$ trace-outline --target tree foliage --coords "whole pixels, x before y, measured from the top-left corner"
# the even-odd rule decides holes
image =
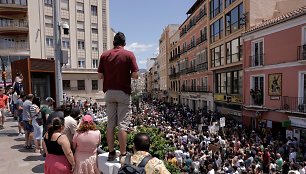
[[[165,159],[165,154],[166,156],[167,152],[171,152],[175,151],[176,148],[172,145],[170,141],[169,141],[165,138],[165,134],[159,130],[160,129],[153,127],[149,127],[139,126],[136,128],[138,129],[128,133],[127,141],[128,147],[127,145],[127,150],[132,153],[133,151],[133,140],[136,134],[140,132],[147,133],[149,136],[151,140],[150,152],[149,152],[152,156],[162,160]],[[108,148],[106,138],[106,123],[101,123],[97,125],[97,126],[101,133],[101,145],[104,151],[108,151]],[[171,165],[166,162],[165,163],[165,164],[170,173],[178,173],[179,169],[176,167]],[[119,144],[118,137],[119,136],[115,136],[115,149],[119,149]],[[116,127],[114,134],[118,135],[118,130]]]

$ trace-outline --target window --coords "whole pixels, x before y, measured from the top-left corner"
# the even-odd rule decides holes
[[[22,5],[27,5],[27,0],[21,0],[20,3]]]
[[[98,29],[94,28],[92,28],[92,34],[98,34]]]
[[[204,77],[202,80],[201,85],[202,86],[204,91],[208,91],[208,77]]]
[[[211,50],[211,65],[212,67],[216,67],[224,65],[224,45],[222,45],[217,47],[216,47],[212,49]]]
[[[77,21],[77,30],[81,32],[84,32],[85,31],[84,27],[85,29],[84,22],[82,21]]]
[[[81,68],[85,68],[85,59],[80,59],[78,62],[78,67]]]
[[[54,46],[54,42],[53,38],[49,37],[46,37],[46,45],[49,47],[53,47]]]
[[[70,84],[70,80],[63,80],[63,90],[70,90],[71,88]]]
[[[85,90],[85,80],[77,80],[77,86],[78,90]]]
[[[98,14],[97,10],[97,6],[91,5],[91,15],[93,16],[97,16],[97,12]]]
[[[45,26],[51,28],[53,28],[53,18],[54,17],[50,16],[45,15]]]
[[[67,49],[71,48],[70,47],[70,43],[69,39],[63,38],[62,41],[62,48]]]
[[[225,7],[227,7],[231,4],[237,0],[225,0]]]
[[[255,76],[251,77],[252,79],[252,88],[250,90],[251,99],[252,99],[251,103],[254,105],[259,105],[259,106],[263,105],[264,91],[264,77],[262,76]]]
[[[98,80],[92,80],[92,90],[98,90]]]
[[[77,1],[76,8],[78,13],[83,13],[84,15],[84,3],[78,2]]]
[[[53,2],[53,0],[44,0],[45,5],[50,6],[52,6]]]
[[[226,63],[228,64],[240,61],[242,56],[242,49],[241,51],[242,47],[242,40],[241,38],[237,38],[231,41],[226,43]]]
[[[221,13],[223,8],[222,7],[222,1],[224,0],[211,0],[210,3],[210,19],[214,18],[216,16],[220,13]]]
[[[98,65],[99,60],[97,59],[93,59],[92,62],[92,67],[95,68],[93,69],[98,68],[99,63]]]
[[[78,49],[80,50],[84,50],[85,48],[85,44],[84,40],[78,40]]]
[[[242,94],[242,78],[243,72],[242,70],[238,70],[236,71],[232,71],[228,72],[218,73],[216,75],[216,93],[231,94]]]
[[[226,35],[227,35],[236,31],[242,28],[243,28],[244,24],[243,9],[243,5],[242,3],[240,4],[228,13],[226,15],[226,19],[225,17],[226,23]]]
[[[106,51],[107,49],[107,43],[103,42],[103,51]]]
[[[98,41],[92,41],[92,51],[98,51]]]
[[[214,42],[222,38],[223,30],[223,18],[221,18],[215,22],[210,26],[211,32],[210,34],[211,42]]]
[[[257,66],[262,66],[263,64],[264,55],[263,52],[264,52],[263,49],[263,40],[262,40],[252,43],[252,48],[251,65],[252,67]]]
[[[69,10],[69,0],[61,0],[61,9],[68,10]]]
[[[207,40],[207,27],[203,28],[205,29],[200,30],[200,38],[201,42],[203,42]]]

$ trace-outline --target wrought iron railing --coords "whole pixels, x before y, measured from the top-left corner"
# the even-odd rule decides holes
[[[306,99],[303,97],[292,97],[284,96],[283,98],[282,96],[281,108],[279,109],[291,112],[295,112],[306,113]]]
[[[299,46],[298,45],[297,55],[297,59],[300,60],[306,60],[306,44],[303,45]]]

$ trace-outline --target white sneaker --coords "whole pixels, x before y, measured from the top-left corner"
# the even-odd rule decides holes
[[[23,133],[19,133],[18,136],[21,137],[23,136]]]

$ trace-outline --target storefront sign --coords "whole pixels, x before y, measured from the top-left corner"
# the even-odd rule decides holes
[[[267,123],[267,128],[272,128],[272,121],[268,120]]]
[[[306,128],[306,119],[304,118],[295,117],[289,116],[289,120],[291,121],[291,126],[303,128]]]
[[[225,99],[225,95],[221,94],[214,94],[214,100],[217,101],[227,101]]]
[[[291,125],[291,121],[289,120],[284,121],[282,123],[282,127],[286,127],[286,128],[290,126]]]

